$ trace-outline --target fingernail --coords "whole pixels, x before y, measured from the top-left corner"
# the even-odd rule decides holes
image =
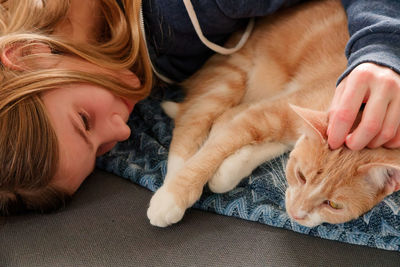
[[[346,138],[346,139],[345,143],[348,148],[354,151],[357,151],[361,149],[360,144],[356,144],[358,143],[353,141],[355,140],[352,140],[352,134],[349,134]]]

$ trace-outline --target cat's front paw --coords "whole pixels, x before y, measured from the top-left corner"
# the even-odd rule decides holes
[[[185,209],[181,207],[176,203],[174,195],[166,190],[165,186],[163,186],[155,193],[150,202],[150,205],[147,211],[147,216],[149,219],[151,224],[155,226],[161,227],[165,227],[175,223],[181,220],[184,214]]]
[[[233,179],[237,181],[233,181],[229,179],[226,178],[230,176],[224,175],[227,174],[222,172],[218,171],[217,171],[212,178],[208,183],[208,186],[212,192],[217,193],[224,193],[229,191],[236,187],[236,185],[240,182],[241,178]]]
[[[251,170],[247,170],[245,165],[241,159],[235,155],[234,155],[227,158],[220,166],[208,183],[208,185],[211,191],[217,193],[224,193],[229,191],[235,188],[242,179],[252,172]]]

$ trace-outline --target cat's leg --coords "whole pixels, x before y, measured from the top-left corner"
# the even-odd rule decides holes
[[[169,152],[166,180],[173,176],[193,154],[197,152],[207,138],[211,127],[215,128],[215,123],[223,115],[223,120],[229,120],[229,117],[247,107],[246,103],[250,103],[264,99],[276,97],[281,94],[288,77],[287,73],[283,71],[281,64],[271,56],[266,58],[265,51],[261,60],[254,60],[255,55],[253,49],[244,49],[230,57],[219,55],[212,57],[197,73],[182,84],[187,90],[187,95],[185,100],[182,104],[176,105],[168,103],[163,106],[167,113],[175,118],[175,126]],[[237,108],[239,102],[241,107]],[[224,115],[230,113],[228,117]]]
[[[231,97],[225,93],[226,97],[225,102],[230,98],[232,103],[227,104],[219,102],[217,96],[211,96],[211,92],[210,95],[196,100],[186,102],[182,105],[175,121],[175,127],[173,131],[172,139],[169,150],[167,172],[166,180],[167,180],[176,173],[193,154],[195,154],[205,141],[214,122],[217,118],[233,105],[235,105],[240,100],[238,96]],[[217,95],[219,94],[224,95],[224,90],[229,91],[226,84],[215,85],[212,95]]]
[[[202,69],[188,80],[184,82],[183,86],[188,89],[187,95],[185,101],[179,104],[168,102],[162,105],[168,115],[173,116],[175,125],[169,150],[168,162],[166,180],[175,175],[175,174],[193,154],[197,152],[206,139],[212,126],[217,118],[227,110],[237,105],[245,94],[247,75],[244,69],[237,67],[225,59],[223,61],[220,57],[216,57],[208,62],[206,68]],[[249,65],[247,57],[241,60],[237,58],[235,64],[243,66]]]
[[[223,193],[232,189],[244,178],[251,174],[254,169],[262,163],[286,152],[292,146],[281,143],[261,142],[261,143],[246,145],[235,152],[224,160],[208,183],[209,188],[216,193]],[[228,112],[224,113],[218,120],[211,130],[210,135],[221,130],[220,128],[226,127],[232,120],[238,114],[245,111],[250,106],[247,104],[241,104]]]
[[[258,104],[237,115],[230,123],[216,131],[211,135],[197,153],[196,153],[185,162],[184,167],[177,171],[175,175],[167,180],[162,187],[155,194],[151,200],[147,214],[152,224],[163,227],[167,226],[180,220],[183,216],[186,209],[194,204],[200,197],[204,186],[211,178],[223,161],[229,156],[239,149],[247,145],[265,142],[279,142],[292,144],[297,138],[297,130],[293,128],[297,119],[291,112],[287,104],[281,103],[277,103],[273,105],[268,104],[266,107],[262,104]]]
[[[250,175],[254,169],[264,162],[280,155],[289,150],[291,146],[286,144],[278,143],[264,142],[266,143],[248,145],[243,147],[225,159],[208,183],[209,188],[216,193],[223,193],[231,190],[236,187],[239,182],[244,178]]]

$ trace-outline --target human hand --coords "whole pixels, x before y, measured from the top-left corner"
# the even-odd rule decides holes
[[[365,147],[374,148],[381,146],[389,148],[400,148],[400,75],[388,68],[371,63],[364,63],[357,66],[338,86],[329,110],[328,139],[328,144],[333,150],[344,144],[352,150],[359,150]],[[355,128],[353,132],[349,133],[354,123],[360,108],[364,102],[365,106],[359,125]]]

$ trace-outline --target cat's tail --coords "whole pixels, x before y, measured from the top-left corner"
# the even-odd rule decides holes
[[[170,101],[163,101],[161,104],[161,106],[166,114],[171,118],[174,119],[176,116],[179,110],[179,103],[174,102]]]

